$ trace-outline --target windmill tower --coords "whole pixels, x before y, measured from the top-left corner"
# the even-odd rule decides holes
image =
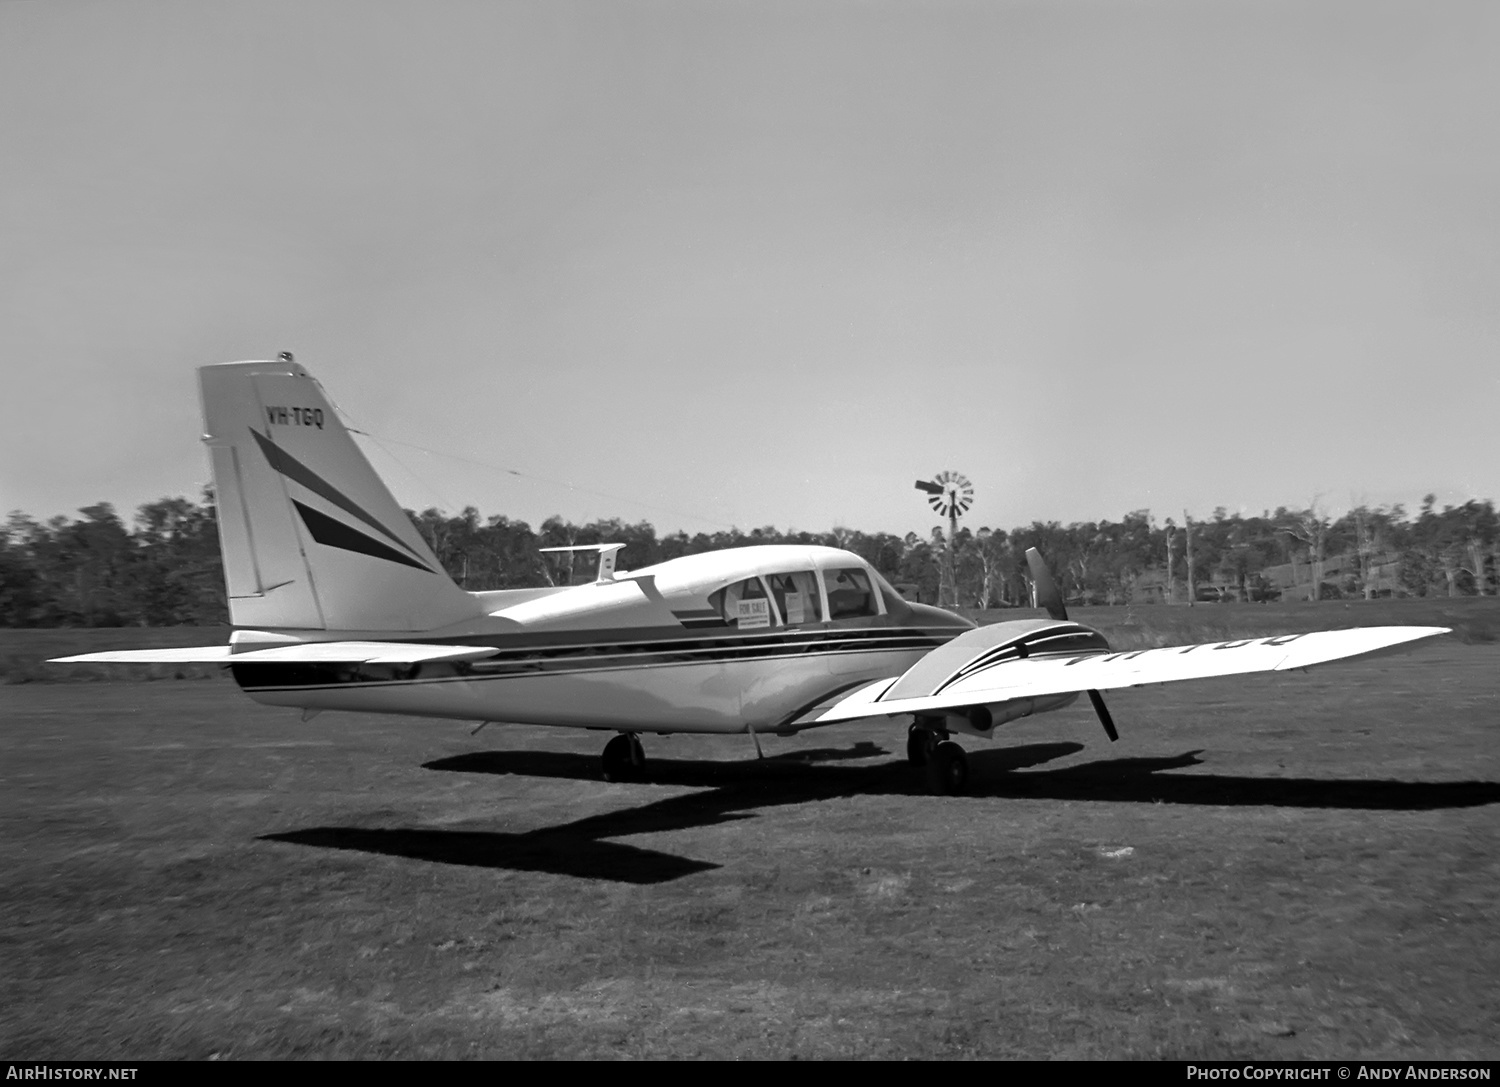
[[[944,471],[937,474],[933,481],[916,481],[915,487],[928,495],[929,505],[940,514],[948,517],[949,527],[947,546],[947,565],[950,606],[958,606],[956,571],[956,541],[958,518],[966,513],[972,504],[974,493],[972,484],[962,474],[952,471]],[[940,605],[944,602],[940,591]]]

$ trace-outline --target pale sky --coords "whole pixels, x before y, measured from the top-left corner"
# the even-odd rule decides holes
[[[293,350],[356,424],[385,442],[371,457],[403,503],[510,516],[649,519],[662,531],[736,525],[926,532],[937,521],[912,482],[952,468],[976,485],[970,526],[1116,518],[1147,506],[1160,518],[1291,505],[1500,498],[1500,4],[1478,3],[978,2],[258,2],[230,3],[0,2],[0,353],[6,408],[0,434],[0,507],[45,517],[104,499],[123,509],[206,482],[193,367]],[[578,486],[572,490],[421,452],[397,441]]]

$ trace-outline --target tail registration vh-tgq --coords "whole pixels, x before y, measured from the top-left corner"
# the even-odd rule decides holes
[[[1061,708],[1086,694],[1111,740],[1118,738],[1101,690],[1243,673],[1297,669],[1396,649],[1447,630],[1429,627],[1365,628],[1114,653],[1100,632],[1068,619],[1061,595],[1035,549],[1026,554],[1047,617],[977,626],[952,612],[904,600],[872,566],[850,551],[814,546],[755,546],[693,555],[626,572],[615,568],[619,544],[597,545],[597,578],[583,585],[470,593],[455,583],[368,463],[314,378],[287,355],[278,360],[207,366],[199,372],[233,635],[227,645],[85,654],[60,661],[223,663],[251,699],[306,711],[347,710],[616,731],[603,751],[603,774],[612,781],[644,775],[644,733],[788,734],[856,718],[909,716],[908,755],[938,793],[963,790],[968,764],[953,735],[989,738],[1007,721]]]

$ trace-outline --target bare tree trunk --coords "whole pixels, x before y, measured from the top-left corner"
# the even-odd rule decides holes
[[[1326,526],[1321,528],[1315,533],[1316,545],[1316,554],[1313,566],[1314,571],[1312,600],[1315,602],[1321,599],[1321,583],[1323,578],[1326,555]]]
[[[1373,572],[1374,540],[1369,520],[1364,507],[1358,507],[1353,511],[1356,524],[1358,557],[1364,600],[1371,600],[1374,596]]]
[[[1480,596],[1486,595],[1485,588],[1486,579],[1485,574],[1485,550],[1482,539],[1470,538],[1466,544],[1472,565],[1472,572],[1475,578],[1476,593]]]
[[[1174,571],[1174,554],[1175,528],[1168,528],[1166,535],[1167,559],[1167,580],[1165,590],[1165,603],[1170,604],[1174,603],[1175,592]]]
[[[1186,541],[1187,575],[1187,585],[1188,605],[1191,607],[1195,605],[1196,599],[1195,562],[1192,544],[1192,522],[1185,509],[1184,513]]]
[[[1329,525],[1319,512],[1315,502],[1309,509],[1298,515],[1298,521],[1284,526],[1284,531],[1294,539],[1307,545],[1307,556],[1311,578],[1311,589],[1308,599],[1314,603],[1320,599]],[[1294,585],[1295,581],[1295,559],[1293,559]]]

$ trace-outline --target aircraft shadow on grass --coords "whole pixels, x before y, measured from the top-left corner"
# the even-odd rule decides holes
[[[721,866],[626,844],[609,839],[705,827],[751,818],[759,809],[857,795],[909,795],[923,793],[922,774],[895,760],[857,767],[837,764],[888,754],[867,740],[844,749],[820,749],[738,762],[651,760],[648,784],[686,786],[702,790],[525,833],[442,830],[321,827],[265,836],[265,840],[391,855],[451,864],[559,874],[637,884],[665,882]],[[992,798],[1413,811],[1476,806],[1500,802],[1500,784],[1482,781],[1428,783],[1387,780],[1269,778],[1165,772],[1201,764],[1198,750],[1176,756],[1107,759],[1059,769],[1026,770],[1084,750],[1079,743],[1047,743],[971,752],[968,795],[943,799],[952,804]],[[598,758],[575,754],[492,750],[429,762],[424,768],[441,771],[598,781]]]

